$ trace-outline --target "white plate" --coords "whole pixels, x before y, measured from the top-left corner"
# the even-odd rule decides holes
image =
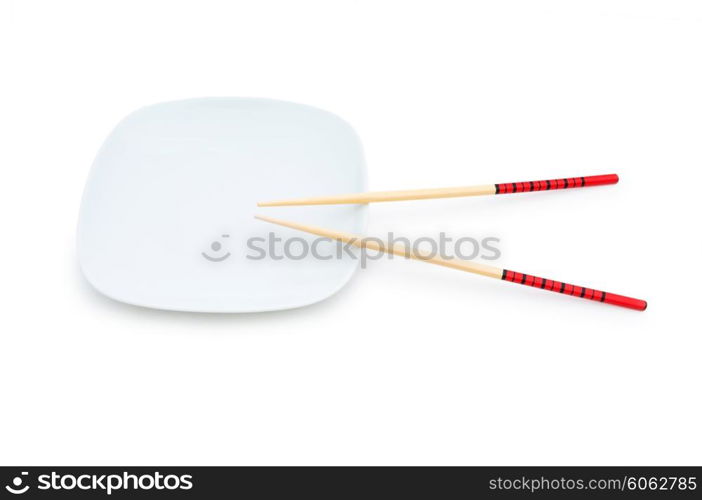
[[[78,232],[78,256],[85,277],[98,291],[114,299],[139,306],[172,310],[210,312],[252,312],[294,308],[318,302],[338,291],[354,273],[359,260],[344,254],[336,256],[336,243],[324,240],[316,247],[321,260],[309,254],[301,258],[304,242],[288,238],[301,238],[310,246],[315,237],[253,219],[255,212],[349,232],[364,233],[366,221],[365,205],[270,208],[256,208],[256,201],[365,191],[365,168],[361,145],[352,128],[335,115],[307,106],[263,99],[211,98],[163,103],[138,110],[122,121],[104,143],[94,163],[83,195]],[[271,231],[284,241],[272,242],[279,256],[286,241],[293,258],[272,259],[269,253]]]

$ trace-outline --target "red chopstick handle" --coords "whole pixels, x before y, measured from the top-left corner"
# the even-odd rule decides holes
[[[647,309],[647,302],[642,300],[602,291],[538,277],[503,269],[502,280],[534,287],[600,302],[641,311]]]
[[[495,184],[496,191],[495,194],[506,194],[526,192],[587,187],[612,184],[615,184],[620,180],[617,174],[602,175],[556,179],[510,183]]]

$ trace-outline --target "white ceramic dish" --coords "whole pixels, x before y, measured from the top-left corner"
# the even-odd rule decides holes
[[[315,303],[335,293],[351,278],[359,261],[346,255],[336,256],[336,242],[323,241],[315,248],[323,260],[308,254],[302,258],[305,243],[310,246],[315,237],[255,220],[253,216],[258,213],[356,233],[365,232],[366,207],[361,205],[312,207],[256,208],[256,201],[365,191],[365,168],[361,145],[352,128],[335,115],[308,106],[262,99],[212,98],[162,103],[139,110],[122,121],[105,141],[94,162],[84,193],[78,229],[78,256],[84,275],[98,291],[116,300],[145,307],[173,310],[207,312],[256,312],[293,308]],[[276,256],[282,255],[286,243],[291,257],[271,258],[271,232],[283,241],[273,241]]]

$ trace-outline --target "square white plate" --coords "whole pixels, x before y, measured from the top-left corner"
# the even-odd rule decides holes
[[[77,240],[80,265],[87,280],[100,292],[116,300],[140,306],[172,310],[208,312],[254,312],[294,308],[318,302],[338,291],[356,271],[358,261],[344,253],[338,257],[336,242],[323,241],[315,248],[322,259],[302,254],[306,243],[309,247],[316,237],[254,220],[255,212],[354,233],[364,233],[367,213],[364,205],[269,208],[256,208],[257,201],[365,191],[365,167],[361,145],[352,128],[337,116],[308,106],[264,99],[208,98],[158,104],[138,110],[123,120],[105,141],[93,165],[85,190],[81,208]],[[277,259],[270,254],[271,243],[278,258],[287,246],[290,256]],[[272,241],[271,232],[281,241]]]

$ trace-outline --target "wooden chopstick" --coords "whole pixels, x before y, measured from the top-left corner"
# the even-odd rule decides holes
[[[398,244],[390,245],[380,242],[376,239],[366,239],[361,236],[342,232],[258,215],[254,217],[260,220],[343,242],[354,246],[393,254],[463,271],[561,293],[600,302],[641,311],[647,309],[647,303],[642,300],[544,278],[465,260],[443,258],[437,255],[431,255],[419,252],[415,252],[403,245]]]
[[[303,205],[354,204],[364,204],[374,202],[384,202],[429,199],[504,194],[576,188],[613,184],[617,183],[619,179],[617,174],[602,175],[521,182],[482,185],[463,187],[408,190],[358,193],[275,201],[259,202],[258,207]]]

